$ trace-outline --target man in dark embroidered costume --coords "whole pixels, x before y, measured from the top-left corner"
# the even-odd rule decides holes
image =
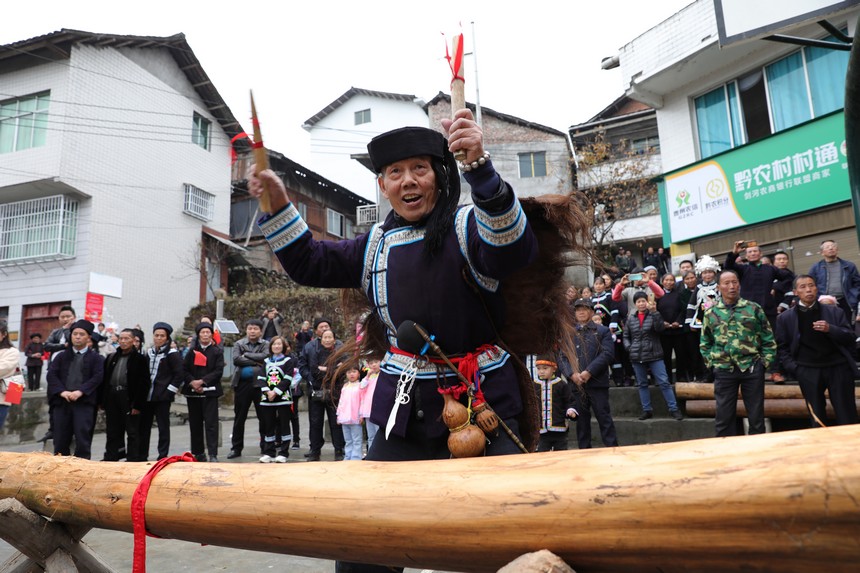
[[[442,120],[448,141],[439,132],[419,127],[405,127],[376,136],[367,146],[382,194],[391,202],[393,210],[385,220],[354,240],[316,241],[288,198],[282,182],[271,170],[250,178],[249,191],[258,198],[266,188],[274,213],[260,221],[261,229],[290,277],[303,285],[360,289],[371,305],[359,351],[363,355],[383,358],[370,419],[382,428],[367,456],[367,460],[392,461],[450,458],[447,446],[448,429],[442,421],[443,397],[438,390],[459,384],[456,374],[447,368],[398,348],[397,329],[406,320],[415,321],[435,337],[435,343],[465,371],[497,415],[533,452],[537,439],[537,409],[528,373],[521,382],[516,358],[496,343],[506,321],[502,282],[537,259],[538,243],[521,205],[510,186],[498,175],[483,148],[483,137],[469,110],[460,110],[454,120]],[[474,206],[457,207],[460,191],[458,171],[452,153],[465,151],[467,163],[459,165],[471,187]],[[486,455],[510,454],[521,451],[504,432],[489,436]],[[338,571],[386,571],[391,569],[341,563]]]

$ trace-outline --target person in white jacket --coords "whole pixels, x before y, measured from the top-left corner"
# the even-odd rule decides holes
[[[3,382],[0,386],[0,429],[4,426],[11,404],[5,401],[7,384],[6,379],[16,373],[20,367],[20,358],[18,350],[12,345],[9,339],[7,323],[4,321],[0,321],[0,378]]]

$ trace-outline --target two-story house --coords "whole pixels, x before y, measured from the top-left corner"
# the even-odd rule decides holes
[[[486,150],[491,153],[493,165],[502,177],[511,184],[519,197],[532,197],[544,194],[568,194],[574,190],[571,163],[571,152],[565,133],[556,129],[496,111],[490,108],[481,107],[481,124]],[[451,117],[451,95],[440,92],[425,105],[431,127],[441,130],[441,119]],[[467,107],[476,114],[475,105],[467,102]],[[462,200],[468,201],[468,193]]]
[[[656,249],[662,245],[662,234],[658,203],[657,185],[651,179],[661,173],[660,148],[655,110],[647,105],[622,95],[603,110],[587,121],[568,128],[574,149],[577,186],[589,200],[594,217],[591,235],[595,256],[603,260],[595,262],[595,266],[610,265],[619,248],[631,250],[640,263],[648,246]]]
[[[365,198],[377,200],[376,176],[356,160],[367,156],[367,143],[377,135],[402,126],[428,126],[428,118],[422,108],[424,102],[413,95],[378,91],[352,87],[304,122],[302,127],[310,134],[311,156],[311,168],[325,177],[339,182],[346,188]]]
[[[366,228],[357,225],[356,213],[368,208],[375,217],[375,204],[309,169],[272,150],[268,150],[270,168],[280,175],[289,191],[290,200],[295,206],[317,240],[335,240],[351,238]],[[259,217],[258,202],[248,194],[245,176],[249,162],[253,161],[252,156],[244,155],[236,161],[233,171],[233,190],[231,202],[231,227],[230,234],[233,241],[248,249],[241,256],[250,265],[268,270],[282,270],[280,264],[269,247],[256,223]]]
[[[157,320],[179,325],[190,307],[209,297],[226,278],[226,267],[207,256],[207,244],[229,241],[230,193],[230,139],[242,130],[181,33],[170,37],[119,36],[66,29],[0,47],[0,274],[2,278],[1,312],[22,341],[35,331],[46,337],[62,304],[72,304],[80,317],[117,323],[123,327],[139,324],[147,332]]]

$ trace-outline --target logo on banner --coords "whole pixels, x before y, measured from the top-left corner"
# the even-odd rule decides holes
[[[715,199],[723,194],[725,190],[725,185],[722,179],[712,179],[706,184],[705,191],[710,198]]]
[[[686,190],[681,190],[676,196],[676,201],[679,208],[685,205],[689,205],[691,194]]]

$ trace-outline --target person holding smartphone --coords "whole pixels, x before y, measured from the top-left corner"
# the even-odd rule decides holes
[[[723,270],[731,270],[736,272],[740,281],[740,294],[741,298],[757,303],[763,310],[773,332],[776,326],[777,304],[772,294],[772,286],[774,282],[791,278],[791,271],[762,263],[762,254],[757,242],[749,240],[739,240],[734,243],[733,250],[727,255]],[[785,378],[780,369],[779,360],[774,362],[772,371],[768,377],[776,383],[785,383]],[[739,263],[738,259],[742,250],[745,251],[746,263]]]
[[[643,292],[647,295],[649,291],[654,296],[655,300],[664,297],[664,291],[661,286],[651,279],[640,269],[635,269],[635,272],[631,274],[625,274],[613,290],[612,296],[612,300],[616,302],[626,301],[628,310],[634,308],[633,296],[638,292]]]

